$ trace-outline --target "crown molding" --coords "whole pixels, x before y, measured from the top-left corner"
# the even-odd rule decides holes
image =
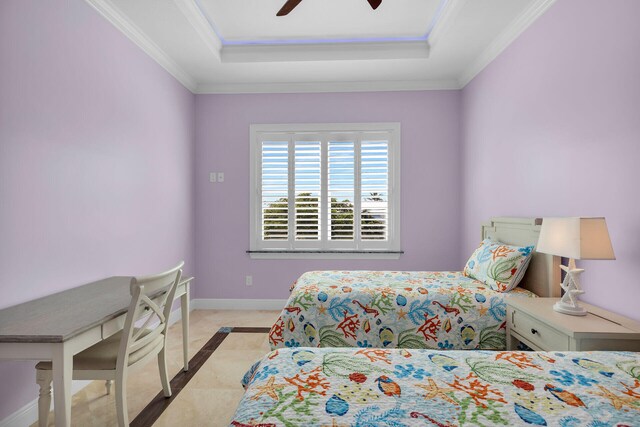
[[[223,45],[222,41],[214,29],[211,23],[195,0],[173,0],[176,4],[188,21],[216,59],[221,60],[221,50]]]
[[[449,90],[462,89],[497,57],[537,19],[542,15],[554,4],[556,0],[536,0],[483,51],[457,79],[393,81],[296,82],[232,83],[200,84],[182,68],[109,0],[84,0],[90,5],[190,91],[197,94],[270,93],[298,93],[394,91]],[[173,0],[214,55],[224,62],[251,62],[256,53],[249,52],[252,46],[223,46],[222,42],[213,28],[194,0]],[[449,30],[453,21],[468,0],[448,0],[442,12],[442,16],[430,35],[430,44],[436,45],[438,40]],[[282,55],[284,60],[294,53],[299,55],[301,46],[261,46],[269,48]],[[425,46],[406,46],[404,55],[428,55],[430,48],[429,43]],[[326,55],[322,51],[324,47],[320,46],[306,55]],[[262,55],[269,55],[272,61],[274,52],[261,49]],[[317,60],[312,57],[306,60]]]
[[[404,59],[423,59],[428,58],[430,50],[429,41],[368,42],[348,43],[315,43],[271,45],[239,45],[223,46],[220,57],[223,63],[282,62],[305,61],[365,60]]]
[[[557,0],[536,0],[522,13],[482,52],[460,76],[458,80],[460,88],[463,88],[469,83],[514,41],[535,21],[547,11]]]
[[[435,26],[429,35],[428,39],[432,47],[435,46],[440,38],[449,31],[463,7],[467,2],[469,0],[448,0],[445,5]]]
[[[226,44],[217,31],[215,25],[198,0],[173,0],[185,17],[216,59],[224,63],[280,62],[303,61],[354,60],[403,59],[423,59],[429,56],[430,46],[428,40],[379,41],[345,42],[325,42],[321,43],[307,42],[292,43],[287,41],[263,43],[246,42]]]
[[[197,82],[186,72],[168,55],[158,46],[138,27],[129,20],[113,3],[108,0],[84,0],[96,10],[115,27],[125,35],[189,90],[194,93],[197,87]]]
[[[248,94],[267,93],[319,93],[342,92],[368,92],[446,90],[456,90],[460,89],[458,82],[453,80],[427,80],[405,81],[374,81],[318,82],[250,83],[199,84],[195,93],[200,94],[239,94],[244,93]]]

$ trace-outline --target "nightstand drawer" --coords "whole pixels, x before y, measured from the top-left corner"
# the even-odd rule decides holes
[[[511,332],[519,335],[545,351],[565,351],[569,350],[569,340],[568,336],[548,326],[527,314],[515,309],[510,309],[508,320]]]

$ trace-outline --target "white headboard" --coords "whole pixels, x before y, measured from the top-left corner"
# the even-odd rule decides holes
[[[489,238],[510,245],[524,246],[529,245],[537,245],[540,230],[543,218],[493,217],[490,222],[482,225],[482,239]],[[536,252],[535,248],[526,273],[519,286],[533,292],[541,297],[560,297],[560,257]]]

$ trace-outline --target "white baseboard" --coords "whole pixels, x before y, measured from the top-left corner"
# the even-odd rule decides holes
[[[0,422],[0,427],[24,427],[29,426],[38,420],[38,399],[35,399]],[[83,380],[81,381],[77,380],[72,382],[72,395],[81,390],[93,381]],[[52,395],[51,410],[53,409],[53,397]],[[34,370],[34,383],[35,381],[35,368]]]
[[[201,299],[193,299],[191,304],[193,309],[233,310],[281,310],[285,307],[287,300],[285,299]]]
[[[0,421],[0,427],[24,427],[29,426],[38,420],[38,399],[35,399],[4,419]],[[80,381],[75,379],[72,383],[72,394],[77,393],[93,381],[86,380]],[[179,307],[172,311],[169,320],[169,325],[172,325],[181,320],[181,311]],[[52,397],[51,410],[53,409],[53,395]],[[35,368],[33,380],[35,383]],[[191,306],[189,310],[193,310],[193,306]]]
[[[177,307],[179,308],[177,308],[170,313],[168,324],[170,326],[176,323],[182,319],[182,312],[180,306]],[[193,311],[193,308],[190,304],[189,311]]]
[[[287,299],[191,299],[190,311],[197,309],[238,310],[281,310],[286,304]],[[0,421],[0,427],[23,427],[28,426],[34,423],[38,420],[38,407],[37,409],[38,398],[30,402],[12,414]],[[77,393],[93,381],[72,381],[72,394]],[[182,317],[180,307],[178,307],[170,314],[169,324],[172,325],[180,321]],[[35,381],[35,369],[34,371],[34,383]],[[53,408],[53,397],[52,399],[52,410]]]

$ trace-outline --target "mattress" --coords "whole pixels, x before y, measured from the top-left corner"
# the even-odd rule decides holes
[[[270,331],[269,340],[272,349],[291,347],[349,347],[451,349],[506,349],[506,296],[536,297],[533,293],[520,288],[504,293],[494,291],[479,281],[466,277],[460,272],[332,271],[316,271],[303,274],[292,287],[286,306]]]
[[[611,352],[562,352],[548,353],[379,349],[300,348],[276,350],[265,356],[246,376],[248,386],[231,424],[235,426],[289,427],[302,426],[402,427],[406,426],[529,425],[572,427],[583,426],[640,426],[640,359],[637,353]]]

